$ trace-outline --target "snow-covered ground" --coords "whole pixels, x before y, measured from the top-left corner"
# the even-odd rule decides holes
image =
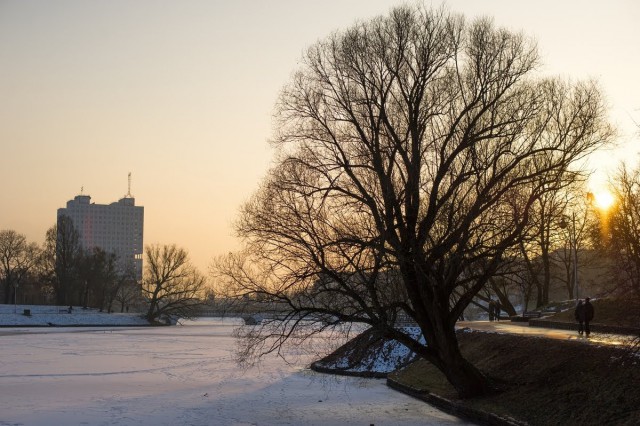
[[[89,309],[85,310],[80,307],[73,307],[71,313],[68,312],[68,306],[28,305],[12,305],[0,304],[0,326],[36,327],[39,326],[60,326],[111,325],[115,326],[150,325],[139,313],[112,313],[100,312],[95,309]],[[25,315],[25,310],[29,311],[30,315]]]
[[[314,362],[313,367],[321,371],[335,371],[344,374],[374,374],[385,375],[401,368],[413,360],[415,356],[407,347],[395,341],[380,336],[374,333],[365,332],[358,337],[352,340],[336,352],[325,358]],[[403,327],[404,332],[424,343],[425,341],[418,327]]]
[[[235,343],[231,333],[240,321],[229,319],[205,319],[174,327],[32,328],[0,328],[0,425],[356,425],[458,425],[466,423],[412,398],[387,388],[383,379],[365,379],[318,374],[304,368],[311,360],[308,355],[291,353],[296,365],[275,356],[268,356],[259,367],[243,371],[238,368],[233,355]]]

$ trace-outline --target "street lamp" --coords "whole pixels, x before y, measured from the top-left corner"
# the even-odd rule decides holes
[[[572,212],[571,221],[571,229],[569,229],[570,239],[569,237],[570,250],[573,260],[573,274],[575,295],[577,301],[579,298],[578,273],[577,250],[576,222],[575,216],[575,212]],[[567,221],[567,216],[563,215],[560,225],[561,229],[566,229],[569,225]]]
[[[17,298],[18,282],[15,282],[14,285],[14,314],[18,313],[17,312]]]

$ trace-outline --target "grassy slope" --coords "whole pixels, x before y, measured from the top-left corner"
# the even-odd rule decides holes
[[[501,392],[489,397],[456,402],[511,418],[533,426],[554,424],[573,425],[640,425],[640,359],[617,347],[589,345],[579,341],[565,341],[531,337],[478,332],[460,331],[459,336],[460,345],[464,355],[491,379]],[[449,399],[456,399],[456,394],[439,371],[425,361],[417,361],[401,371],[392,374],[391,378],[416,389],[437,394]],[[638,311],[621,302],[595,301],[597,322],[628,326],[637,324]],[[559,314],[567,316],[566,321],[572,320],[572,311]]]

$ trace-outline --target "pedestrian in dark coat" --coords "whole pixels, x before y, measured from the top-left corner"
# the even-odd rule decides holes
[[[489,320],[492,321],[494,320],[495,308],[495,302],[492,300],[491,299],[488,305]]]
[[[585,306],[582,299],[580,299],[575,309],[574,315],[576,320],[578,323],[578,331],[579,335],[582,335],[584,331],[585,310]]]
[[[495,318],[498,322],[500,320],[501,308],[500,302],[498,301],[496,301],[495,304]]]
[[[585,297],[584,310],[584,319],[585,333],[586,337],[589,337],[590,333],[590,329],[589,324],[593,319],[594,315],[594,308],[592,304],[590,303],[590,299],[588,296],[586,299]]]

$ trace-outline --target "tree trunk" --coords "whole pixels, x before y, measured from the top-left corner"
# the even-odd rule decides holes
[[[409,299],[416,308],[416,320],[426,341],[426,347],[415,346],[415,352],[437,367],[454,387],[461,398],[471,398],[490,394],[493,390],[488,379],[474,366],[463,357],[459,347],[455,327],[456,318],[451,318],[452,313],[449,306],[449,296],[444,292],[440,294],[427,293],[421,290],[428,288],[429,278],[421,272],[428,268],[416,268],[414,262],[405,262],[400,264],[400,269]],[[437,288],[446,289],[451,283],[442,282]],[[432,277],[432,281],[436,281],[438,277]],[[405,258],[409,258],[408,254]]]
[[[155,319],[154,316],[155,304],[153,303],[151,303],[147,312],[146,317],[147,320],[151,321]]]
[[[88,281],[85,280],[85,282],[83,294],[82,299],[83,299],[82,306],[83,304],[83,309],[87,309],[88,308],[89,288]]]
[[[67,296],[66,289],[64,286],[62,279],[58,279],[58,282],[56,288],[56,304],[59,306],[67,306]]]
[[[444,373],[448,380],[455,388],[460,398],[470,398],[482,396],[490,394],[494,392],[487,378],[474,366],[461,356],[448,360],[447,368]]]
[[[544,270],[542,297],[541,304],[546,306],[549,302],[549,290],[551,278],[550,263],[549,254],[547,250],[545,249],[542,254]]]
[[[10,302],[10,292],[11,286],[10,281],[7,277],[5,280],[4,291],[4,304],[9,304]]]
[[[542,289],[543,285],[538,279],[536,282],[537,293],[536,302],[536,308],[540,308],[543,304],[543,296]]]
[[[462,356],[454,330],[440,330],[435,332],[431,338],[435,338],[436,345],[430,345],[437,352],[439,360],[433,363],[447,378],[457,391],[460,398],[470,398],[482,396],[490,394],[495,391],[486,376]]]

